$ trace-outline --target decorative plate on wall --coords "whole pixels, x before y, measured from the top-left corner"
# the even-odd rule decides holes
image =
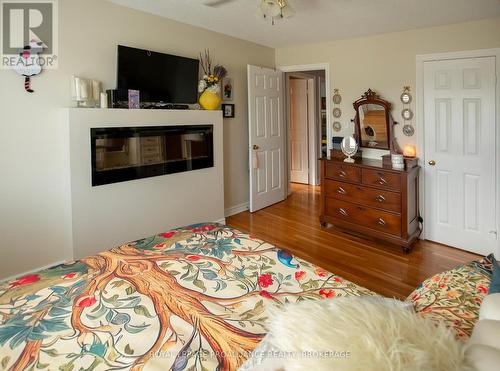
[[[340,94],[338,92],[333,95],[333,103],[336,104],[340,104],[342,102],[342,98]]]
[[[405,104],[410,104],[412,100],[412,97],[410,93],[408,92],[403,92],[400,98],[402,103]]]
[[[406,108],[402,110],[402,113],[401,113],[404,120],[411,120],[413,117],[413,113],[411,109],[407,108]]]
[[[414,130],[413,126],[409,124],[405,124],[402,130],[404,134],[405,135],[409,137],[413,136],[414,134]]]
[[[340,118],[342,114],[342,112],[340,108],[334,108],[333,112],[333,116],[336,118]]]
[[[336,120],[333,124],[333,129],[336,133],[337,132],[341,131],[342,127],[341,123],[337,121]]]

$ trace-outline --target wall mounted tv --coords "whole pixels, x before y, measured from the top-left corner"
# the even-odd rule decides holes
[[[199,60],[134,48],[118,45],[117,89],[132,89],[140,91],[140,102],[159,103],[190,104],[196,103],[198,98]]]

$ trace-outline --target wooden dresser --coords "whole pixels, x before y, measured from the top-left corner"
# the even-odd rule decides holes
[[[329,223],[349,231],[363,234],[398,245],[408,252],[420,233],[419,222],[419,166],[404,170],[397,170],[382,164],[382,161],[369,159],[358,159],[353,163],[347,163],[342,160],[325,158],[321,160],[321,210],[320,221],[323,226]]]

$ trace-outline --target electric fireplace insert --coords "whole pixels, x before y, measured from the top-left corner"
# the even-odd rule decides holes
[[[186,126],[123,127],[117,128],[91,128],[92,177],[92,186],[96,186],[132,180],[206,168],[214,167],[213,148],[213,125],[192,125]]]

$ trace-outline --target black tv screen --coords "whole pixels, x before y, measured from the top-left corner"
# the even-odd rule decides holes
[[[117,88],[139,90],[141,102],[157,103],[161,102],[165,103],[188,104],[196,103],[198,98],[199,60],[134,48],[118,45]]]

